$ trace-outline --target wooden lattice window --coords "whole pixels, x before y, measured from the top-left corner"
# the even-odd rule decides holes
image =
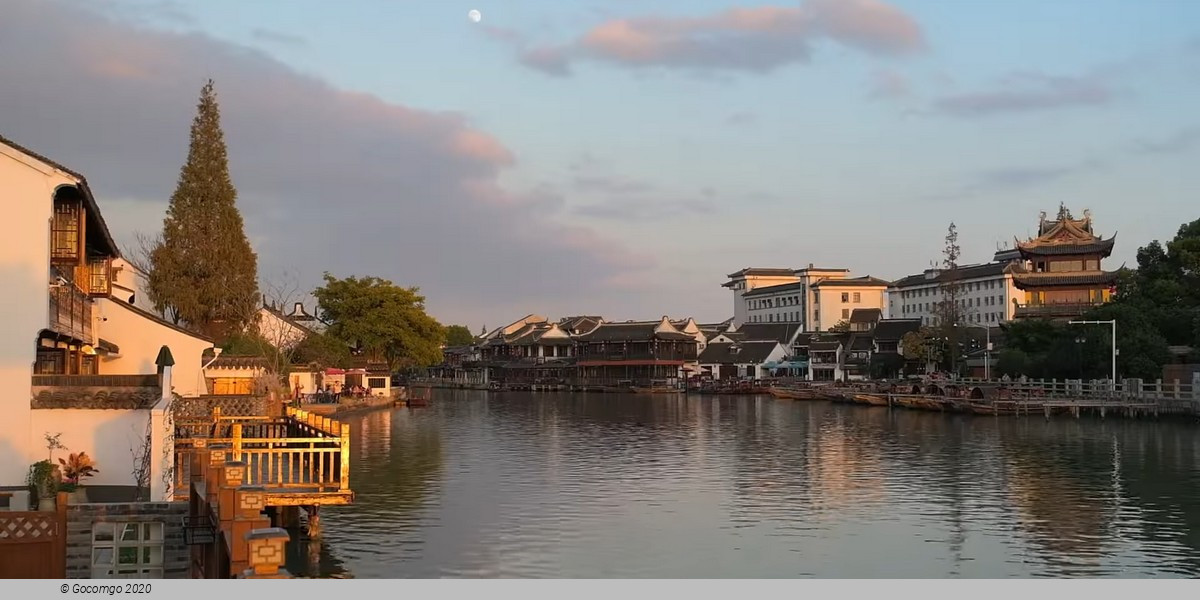
[[[55,200],[54,205],[54,212],[51,227],[51,259],[54,264],[79,264],[82,258],[83,244],[82,228],[83,212],[82,202],[70,200]]]
[[[35,366],[35,374],[65,374],[65,350],[57,348],[38,348]]]
[[[110,258],[93,258],[88,261],[88,294],[94,297],[101,296],[107,296],[111,294],[112,265]]]

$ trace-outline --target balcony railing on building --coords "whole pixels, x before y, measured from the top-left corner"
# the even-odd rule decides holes
[[[283,417],[255,416],[224,416],[216,409],[211,417],[175,419],[175,496],[181,500],[187,497],[193,455],[208,448],[226,448],[231,459],[246,464],[246,484],[265,488],[268,506],[304,506],[330,504],[347,504],[353,501],[354,494],[350,487],[350,426],[333,419],[316,415],[300,409],[286,407]]]
[[[1097,307],[1099,303],[1087,302],[1064,302],[1060,303],[1032,304],[1018,304],[1014,313],[1015,317],[1038,317],[1042,318],[1071,317],[1083,314]]]

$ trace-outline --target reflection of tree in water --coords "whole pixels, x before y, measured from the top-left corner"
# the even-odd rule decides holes
[[[1118,445],[1119,490],[1124,504],[1135,506],[1141,522],[1136,531],[1128,532],[1148,542],[1185,546],[1187,551],[1163,563],[1163,568],[1174,566],[1174,571],[1193,577],[1200,575],[1200,475],[1200,431],[1194,423],[1161,420],[1154,422],[1113,421],[1109,428]]]
[[[1154,570],[1163,570],[1174,564],[1178,572],[1194,574],[1200,571],[1200,503],[1196,502],[1200,491],[1195,475],[1198,431],[1168,421],[1148,422],[1113,420],[1104,422],[1060,419],[1050,422],[1007,421],[1002,435],[1010,482],[1010,499],[1021,513],[1021,524],[1043,548],[1051,552],[1051,564],[1069,566],[1093,565],[1118,550],[1118,545],[1132,540],[1135,548],[1153,547]],[[1173,552],[1170,547],[1182,544],[1188,550],[1183,553]],[[1180,527],[1166,525],[1183,521]],[[1173,556],[1157,556],[1165,551]],[[1063,574],[1078,574],[1064,569]]]
[[[355,492],[355,502],[351,506],[322,508],[325,537],[318,547],[303,539],[290,543],[288,549],[288,569],[299,575],[314,576],[314,566],[321,577],[353,577],[334,555],[340,546],[372,545],[419,529],[420,510],[431,498],[431,492],[437,488],[442,477],[443,449],[441,430],[436,413],[427,409],[402,409],[373,413],[348,421],[351,427],[351,486]]]

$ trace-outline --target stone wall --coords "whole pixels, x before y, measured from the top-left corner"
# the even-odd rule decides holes
[[[184,540],[183,520],[190,510],[187,502],[157,502],[152,503],[78,504],[68,505],[67,522],[66,577],[77,579],[86,579],[91,577],[92,527],[97,522],[116,522],[153,521],[162,522],[164,539],[163,559],[164,577],[170,579],[189,578],[189,549]]]

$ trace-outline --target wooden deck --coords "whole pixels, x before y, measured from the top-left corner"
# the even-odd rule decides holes
[[[339,421],[287,406],[283,417],[225,417],[216,410],[211,418],[181,420],[176,422],[174,496],[181,501],[188,497],[195,455],[207,449],[225,449],[229,459],[246,465],[245,484],[262,488],[265,494],[267,507],[341,505],[352,503],[355,495],[350,486],[350,427]]]
[[[1111,381],[1047,380],[1008,381],[973,379],[945,380],[940,378],[876,383],[861,382],[831,386],[823,389],[823,395],[831,400],[853,402],[856,395],[873,395],[887,399],[887,405],[920,410],[982,414],[1031,415],[1046,416],[1069,414],[1077,417],[1084,413],[1130,417],[1167,415],[1193,417],[1200,416],[1200,386],[1160,382],[1148,383],[1133,379],[1125,380],[1114,385]]]

